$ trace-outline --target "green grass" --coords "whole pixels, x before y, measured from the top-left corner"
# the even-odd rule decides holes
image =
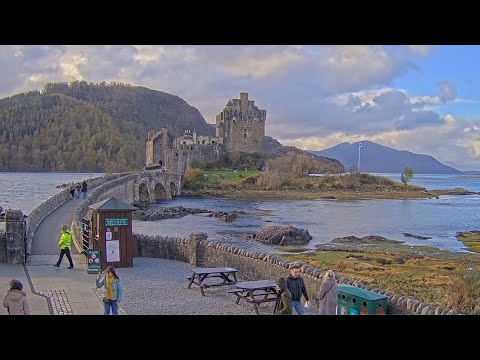
[[[251,176],[257,175],[261,173],[261,171],[240,171],[236,172],[232,171],[212,170],[203,172],[205,173],[207,182],[213,184],[217,182],[220,182],[224,184],[234,184],[238,183],[244,179]]]
[[[480,253],[480,232],[476,231],[473,231],[469,232],[465,232],[457,234],[457,239],[463,242],[463,243],[468,249],[468,250],[473,252]]]
[[[336,249],[325,249],[312,254],[295,254],[281,255],[288,261],[300,261],[325,270],[331,269],[349,278],[362,281],[368,284],[375,284],[381,288],[390,291],[406,296],[413,296],[419,300],[446,307],[453,307],[468,313],[480,313],[479,281],[470,281],[480,270],[480,256],[476,254],[462,254],[443,251],[430,247],[413,247],[399,243],[379,243],[362,248],[360,243],[352,248],[351,244],[336,243]]]

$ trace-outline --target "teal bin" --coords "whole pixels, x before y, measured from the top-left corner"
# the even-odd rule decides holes
[[[337,314],[342,315],[385,315],[387,311],[387,296],[353,286],[341,284],[338,287],[338,291]]]

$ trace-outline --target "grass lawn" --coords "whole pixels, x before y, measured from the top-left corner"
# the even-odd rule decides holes
[[[212,183],[221,182],[225,184],[235,184],[248,177],[256,175],[261,173],[261,171],[239,171],[235,172],[230,170],[210,170],[204,172],[208,183]]]

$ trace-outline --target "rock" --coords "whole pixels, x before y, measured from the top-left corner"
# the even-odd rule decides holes
[[[418,301],[414,303],[411,310],[415,313],[419,313],[417,311],[418,307],[422,304],[420,303],[422,302]]]
[[[419,303],[419,301],[414,299],[407,299],[407,301],[406,306],[407,310],[413,310],[415,304]]]
[[[453,310],[449,310],[447,314],[448,315],[458,315],[458,312],[456,310],[452,309]]]
[[[312,237],[307,230],[297,228],[292,226],[287,225],[285,226],[271,226],[267,227],[256,233],[255,238],[256,240],[266,244],[271,244],[283,246],[290,245],[303,245],[308,243],[312,238]]]
[[[432,307],[431,305],[426,305],[428,306],[423,307],[422,311],[421,309],[421,314],[424,315],[428,315],[429,311],[433,308]]]
[[[437,307],[435,310],[434,316],[435,315],[441,315],[444,310],[445,309],[441,307]]]
[[[403,232],[405,233],[401,233],[406,237],[409,237],[421,240],[425,240],[432,239],[431,237],[425,236],[416,235],[409,233]]]
[[[396,305],[398,300],[400,297],[400,295],[396,294],[392,296],[390,301],[391,303]]]
[[[434,307],[430,307],[432,308],[428,311],[427,315],[434,315],[435,313],[436,308]]]
[[[441,314],[442,315],[447,315],[449,311],[449,309],[444,309]]]

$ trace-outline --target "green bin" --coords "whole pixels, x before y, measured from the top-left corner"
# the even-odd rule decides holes
[[[387,296],[353,286],[341,284],[338,287],[338,297],[337,314],[342,315],[385,315],[387,310]]]

